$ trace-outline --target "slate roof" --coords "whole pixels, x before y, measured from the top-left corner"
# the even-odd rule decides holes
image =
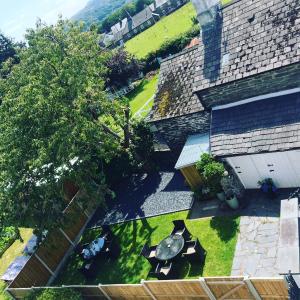
[[[272,152],[283,151],[300,148],[300,93],[296,94],[288,95],[253,102],[229,108],[212,111],[211,132],[211,151],[213,155],[220,156],[228,156],[250,154],[265,152]]]
[[[204,109],[199,99],[193,92],[193,85],[196,72],[197,62],[197,58],[199,55],[198,45],[188,49],[187,49],[180,53],[171,57],[171,58],[164,60],[161,65],[159,79],[158,87],[153,106],[149,116],[149,120],[153,121],[170,118],[177,116],[200,111]]]
[[[223,20],[220,21],[220,28],[215,30],[216,32],[208,30],[208,34],[203,30],[202,40],[204,40],[207,45],[200,44],[199,71],[195,79],[195,86],[194,90],[202,90],[220,84],[222,84],[277,68],[297,62],[300,62],[300,7],[299,0],[241,0],[223,8]],[[222,64],[223,57],[227,54],[228,63]],[[221,34],[219,42],[214,42],[215,37]]]
[[[214,29],[208,28],[203,28],[199,46],[195,46],[191,52],[185,50],[181,53],[163,61],[161,65],[160,77],[157,96],[154,102],[153,111],[150,116],[150,120],[155,121],[162,119],[174,117],[203,110],[201,103],[192,93],[251,76],[287,65],[300,62],[300,9],[299,0],[240,0],[222,8],[223,18],[219,18]],[[173,73],[174,86],[184,83],[182,93],[186,93],[175,100],[174,98],[162,114],[158,108],[161,104],[161,96],[160,87],[169,73]]]

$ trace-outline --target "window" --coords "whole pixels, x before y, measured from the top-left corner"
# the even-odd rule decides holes
[[[144,29],[144,25],[142,23],[141,25],[141,29]]]
[[[150,26],[152,24],[150,20],[148,20],[147,24]]]
[[[134,31],[135,35],[137,32],[137,30],[135,28]]]

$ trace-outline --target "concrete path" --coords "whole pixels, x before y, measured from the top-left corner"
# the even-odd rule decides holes
[[[239,234],[234,257],[231,275],[234,276],[241,276],[270,277],[279,275],[278,257],[279,231],[279,217],[242,216],[240,222],[240,232]]]

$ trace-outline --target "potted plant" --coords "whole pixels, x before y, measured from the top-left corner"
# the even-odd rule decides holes
[[[274,183],[272,179],[273,178],[267,178],[263,180],[258,182],[258,186],[259,185],[262,192],[268,195],[269,198],[274,199],[276,197],[277,193],[277,188]]]
[[[225,199],[225,195],[222,189],[221,182],[221,178],[223,177],[225,170],[224,166],[222,163],[215,161],[213,157],[209,154],[208,153],[204,153],[201,157],[200,161],[197,162],[196,167],[197,169],[203,177],[204,181],[204,183],[209,190],[212,195],[216,195],[220,201],[224,201]]]
[[[240,196],[242,192],[236,183],[234,178],[231,174],[231,176],[227,173],[221,180],[221,185],[224,191],[226,197],[225,200],[229,207],[230,207],[233,209],[238,209],[239,207],[238,196]]]

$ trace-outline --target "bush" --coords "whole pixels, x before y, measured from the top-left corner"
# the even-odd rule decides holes
[[[17,236],[16,231],[14,227],[6,227],[0,231],[0,257],[15,240],[16,240]]]
[[[29,296],[25,297],[25,300],[68,300],[72,299],[73,300],[82,300],[83,298],[80,293],[70,288],[65,288],[55,289],[49,288],[42,291],[33,291]]]
[[[146,73],[152,70],[158,69],[159,67],[159,63],[157,59],[158,57],[163,58],[167,57],[169,55],[175,54],[183,50],[191,40],[192,39],[200,34],[200,32],[199,25],[194,25],[191,29],[184,33],[183,33],[176,37],[165,41],[162,45],[159,50],[152,52],[149,53],[143,61],[144,63],[144,72]]]
[[[223,164],[219,162],[215,161],[215,160],[211,155],[207,153],[203,153],[200,160],[196,163],[196,168],[203,177],[205,185],[209,188],[211,193],[215,194],[221,191],[222,191],[221,180],[225,172],[225,168]]]

